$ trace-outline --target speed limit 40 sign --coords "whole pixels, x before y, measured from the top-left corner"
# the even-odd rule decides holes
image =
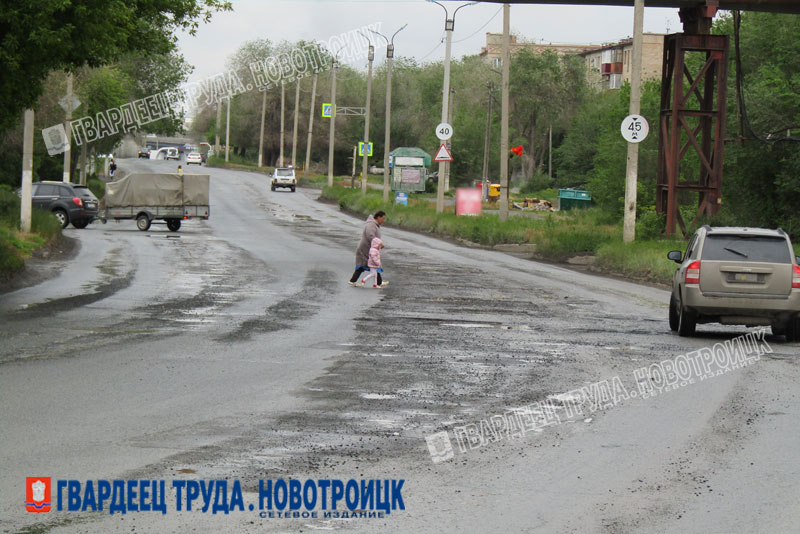
[[[638,143],[644,140],[647,136],[649,132],[649,125],[646,119],[640,115],[635,114],[627,116],[622,122],[621,127],[622,136],[630,143]]]
[[[439,124],[436,128],[436,135],[440,140],[445,141],[451,138],[453,134],[453,130],[451,125],[445,122]]]

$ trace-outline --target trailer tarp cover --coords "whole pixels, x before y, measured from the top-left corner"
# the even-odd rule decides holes
[[[209,175],[186,174],[182,175],[174,174],[153,174],[136,173],[128,175],[120,180],[107,183],[104,199],[105,207],[158,206],[209,205]]]

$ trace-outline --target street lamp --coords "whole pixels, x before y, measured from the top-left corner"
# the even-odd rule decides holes
[[[387,38],[382,34],[373,30],[369,30],[382,37],[387,43],[387,79],[386,102],[385,132],[384,169],[384,179],[383,202],[386,203],[389,199],[389,183],[390,175],[389,164],[390,142],[391,104],[391,93],[392,87],[391,83],[392,75],[392,62],[394,50],[394,46],[393,41],[395,36],[407,26],[407,23],[393,34],[391,40]]]
[[[362,194],[366,194],[367,188],[368,169],[369,139],[371,93],[372,67],[374,56],[374,46],[370,43],[368,51],[368,68],[367,87],[365,113],[365,128],[363,144],[364,150],[362,169]]]
[[[331,92],[331,112],[329,134],[329,147],[328,170],[328,186],[333,187],[334,151],[334,137],[335,129],[336,107],[336,71],[338,67],[338,55],[341,51],[343,47],[340,47],[337,51],[331,58],[331,69],[332,73]]]
[[[447,8],[440,2],[433,0],[428,0],[438,5],[444,9],[446,17],[445,23],[446,41],[446,46],[444,68],[443,101],[442,104],[441,123],[446,123],[448,118],[450,66],[452,35],[454,28],[454,22],[456,13],[463,7],[474,5],[479,2],[469,2],[458,7],[450,18]],[[444,204],[444,194],[445,172],[446,165],[445,162],[439,162],[438,182],[437,193],[437,204],[436,209],[437,213],[442,213]]]

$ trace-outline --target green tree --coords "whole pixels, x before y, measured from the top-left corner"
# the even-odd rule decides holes
[[[601,113],[596,127],[598,131],[592,169],[589,173],[588,189],[591,193],[593,198],[606,212],[622,217],[624,204],[627,155],[627,143],[620,133],[620,124],[628,114],[630,98],[630,85],[626,83],[621,90],[610,93],[609,106]],[[657,181],[658,139],[653,125],[657,125],[659,120],[660,90],[660,82],[648,81],[642,85],[641,113],[651,125],[651,133],[646,140],[639,144],[639,154],[637,200],[637,209],[642,210],[654,207],[655,201],[655,189]]]
[[[726,143],[723,176],[723,213],[736,219],[737,224],[770,227],[782,227],[796,239],[800,238],[800,150],[800,16],[745,11],[741,16],[740,35],[740,54],[738,65],[734,44],[734,21],[731,15],[724,16],[715,23],[714,32],[731,36],[731,57],[728,93],[727,138],[743,136],[739,141]],[[741,66],[743,114],[736,98],[736,72]],[[740,118],[744,118],[744,129],[739,133]]]
[[[33,107],[44,91],[44,82],[52,70],[77,69],[85,65],[96,67],[117,61],[128,52],[137,52],[150,55],[166,54],[175,49],[174,32],[184,30],[193,34],[200,22],[208,21],[214,12],[231,9],[231,2],[219,0],[130,0],[126,2],[99,2],[92,0],[39,0],[28,2],[4,2],[0,19],[0,70],[3,74],[0,80],[0,131],[19,120],[22,109]]]
[[[529,179],[542,170],[548,145],[548,128],[558,127],[563,131],[561,124],[568,124],[570,120],[577,110],[587,89],[586,76],[584,64],[580,57],[571,55],[560,56],[549,50],[541,52],[525,48],[513,56],[509,67],[511,79],[509,88],[511,112],[510,121],[518,140],[524,140],[526,154],[522,159],[522,171],[524,179]]]

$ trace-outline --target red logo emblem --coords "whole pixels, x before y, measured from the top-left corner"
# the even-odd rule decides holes
[[[26,510],[30,513],[40,513],[49,512],[51,507],[51,496],[50,477],[26,477]]]

